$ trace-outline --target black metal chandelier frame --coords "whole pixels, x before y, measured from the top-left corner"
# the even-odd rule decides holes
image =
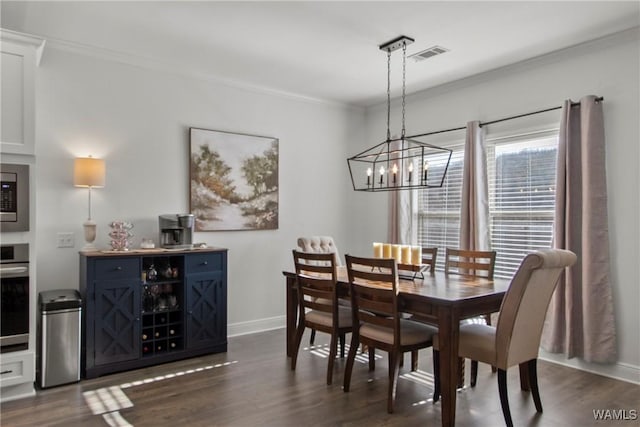
[[[405,136],[406,58],[406,46],[415,40],[406,36],[401,36],[378,47],[387,53],[387,136],[386,140],[358,154],[347,159],[350,174],[354,190],[372,192],[427,188],[442,187],[451,158],[452,150],[417,140],[423,135]],[[403,52],[402,111],[402,129],[400,137],[392,139],[390,131],[390,108],[391,103],[390,86],[391,52],[402,48]],[[445,165],[437,168],[438,172],[434,173],[429,161]]]

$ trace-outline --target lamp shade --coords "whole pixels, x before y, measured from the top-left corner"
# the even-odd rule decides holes
[[[76,158],[74,164],[74,186],[81,187],[105,187],[105,160],[88,157],[86,158]]]

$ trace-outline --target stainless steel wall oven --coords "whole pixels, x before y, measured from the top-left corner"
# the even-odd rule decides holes
[[[29,249],[28,244],[8,244],[0,246],[0,284],[1,288],[0,311],[0,327],[1,331],[0,340],[0,352],[24,350],[28,348],[29,334],[29,308],[30,304],[29,289]]]

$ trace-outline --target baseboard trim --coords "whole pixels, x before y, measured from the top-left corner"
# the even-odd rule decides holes
[[[286,316],[277,316],[275,317],[255,320],[230,324],[228,325],[227,332],[228,336],[231,337],[255,333],[284,328],[286,324]]]
[[[539,359],[549,362],[561,365],[619,380],[640,385],[640,367],[624,363],[606,364],[599,364],[589,363],[577,358],[569,359],[563,354],[558,354],[550,353],[540,349],[539,355]]]

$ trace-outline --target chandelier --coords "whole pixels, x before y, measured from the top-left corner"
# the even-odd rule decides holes
[[[406,47],[415,40],[403,35],[378,47],[387,53],[387,135],[386,140],[354,156],[347,159],[352,182],[354,190],[375,192],[425,188],[442,187],[448,166],[451,158],[452,150],[433,145],[419,140],[423,135],[406,136],[405,127],[406,65]],[[392,139],[390,129],[391,96],[390,91],[391,59],[391,53],[401,48],[403,53],[402,76],[402,123],[401,136]]]

